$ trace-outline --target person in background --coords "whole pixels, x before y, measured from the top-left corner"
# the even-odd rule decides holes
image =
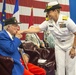
[[[48,31],[43,32],[45,33],[44,36],[45,34],[45,38],[44,39],[46,43],[47,43],[49,48],[54,48],[55,46],[54,38],[52,34]]]
[[[51,34],[49,30],[45,30],[44,33],[44,37],[45,45],[46,43],[49,48],[54,48],[55,44],[54,43],[54,38],[52,34]],[[46,16],[45,20],[48,21],[49,21],[49,17],[47,13]],[[50,20],[52,21],[51,17]]]
[[[23,36],[19,33],[18,32],[19,28],[18,24],[19,24],[16,19],[15,17],[11,17],[13,18],[6,19],[5,22],[4,28],[1,32],[0,30],[0,55],[4,56],[8,56],[12,58],[13,58],[14,62],[14,66],[12,70],[12,75],[46,75],[46,73],[44,69],[34,65],[28,62],[29,60],[29,58],[27,54],[23,52],[22,53],[24,56],[24,61],[26,61],[25,65],[26,63],[26,66],[22,65],[23,63],[22,64],[23,60],[21,63],[21,58],[22,58],[20,53],[18,49],[19,45],[20,47],[21,42],[20,38]],[[28,66],[28,70],[27,68]]]
[[[54,37],[55,45],[55,51],[56,61],[57,71],[57,75],[76,75],[76,65],[75,67],[76,63],[76,50],[75,52],[76,48],[76,24],[70,19],[72,18],[67,17],[67,16],[60,13],[61,6],[60,5],[57,1],[52,1],[54,2],[49,2],[46,7],[44,13],[45,11],[48,15],[49,16],[49,20],[47,21],[45,21],[39,25],[39,26],[27,29],[20,31],[18,32],[21,33],[29,33],[27,32],[31,33],[35,33],[46,30],[47,28]],[[53,21],[50,21],[50,17],[52,20]]]
[[[42,48],[46,47],[45,46],[44,42],[42,41],[36,33],[28,33],[27,32],[25,41],[28,41],[34,43],[39,49],[41,47]]]

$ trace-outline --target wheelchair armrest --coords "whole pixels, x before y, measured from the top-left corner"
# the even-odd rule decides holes
[[[12,69],[14,65],[14,62],[12,58],[8,56],[4,56],[0,55],[0,74],[3,75],[12,75]]]

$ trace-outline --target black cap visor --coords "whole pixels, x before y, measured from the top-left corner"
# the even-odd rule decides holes
[[[53,6],[49,8],[48,9],[48,5],[44,11],[45,12],[49,12],[51,10],[60,9],[61,8],[60,4],[58,4]]]

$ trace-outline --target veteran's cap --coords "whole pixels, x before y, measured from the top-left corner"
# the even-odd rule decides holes
[[[45,9],[44,12],[49,12],[50,10],[59,9],[61,8],[60,4],[56,1],[52,1],[54,2],[50,2],[47,4]]]
[[[16,24],[17,25],[21,23],[19,21],[18,23],[15,17],[11,17],[11,18],[5,20],[5,22],[4,26],[8,25],[9,24]]]

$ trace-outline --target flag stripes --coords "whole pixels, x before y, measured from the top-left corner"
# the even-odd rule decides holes
[[[47,2],[36,1],[34,0],[35,1],[31,0],[27,1],[29,0],[19,0],[19,6],[23,6],[26,7],[24,6],[28,7],[32,7],[32,6],[36,8],[44,9],[46,6]],[[62,11],[69,11],[69,5],[66,5],[61,3],[62,9]],[[6,3],[9,4],[14,5],[15,4],[15,0],[6,0]],[[0,2],[2,2],[1,0]]]
[[[34,25],[38,25],[44,21],[45,20],[45,16],[46,16],[44,12],[45,7],[48,2],[52,1],[54,0],[19,0],[19,8],[20,22],[22,22],[20,29],[21,27],[21,31],[23,29],[27,29],[29,24],[29,20],[31,12],[31,7],[33,7],[33,13]],[[12,17],[14,9],[15,1],[17,0],[6,0],[6,11],[7,15],[6,13],[6,18]],[[58,0],[62,7],[61,12],[62,13],[67,14],[65,15],[70,15],[69,10],[69,0]],[[0,12],[0,18],[1,16],[3,0],[0,0],[0,9],[1,7]],[[25,38],[24,36],[23,40]]]

